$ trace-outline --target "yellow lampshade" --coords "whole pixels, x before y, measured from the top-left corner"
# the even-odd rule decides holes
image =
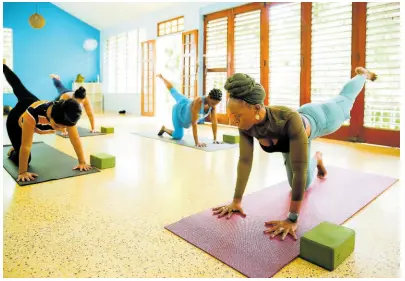
[[[33,28],[38,29],[43,28],[45,25],[45,21],[44,17],[37,13],[34,13],[34,14],[30,16],[29,21],[30,24]]]

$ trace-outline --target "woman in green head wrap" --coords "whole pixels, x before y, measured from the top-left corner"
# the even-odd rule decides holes
[[[235,211],[244,214],[241,204],[242,197],[251,171],[253,156],[253,138],[258,139],[263,150],[269,153],[282,151],[289,183],[292,189],[292,195],[288,218],[282,221],[271,221],[264,223],[270,227],[265,232],[270,233],[272,238],[278,235],[282,235],[282,241],[289,234],[297,239],[295,232],[297,228],[300,209],[304,193],[312,182],[316,166],[318,178],[323,179],[327,173],[322,160],[322,153],[316,152],[311,158],[310,151],[310,144],[313,139],[331,134],[340,128],[345,121],[350,118],[350,112],[357,97],[363,88],[366,79],[374,81],[378,75],[358,66],[356,70],[357,75],[344,85],[339,95],[323,103],[317,104],[311,103],[301,106],[297,111],[281,106],[264,106],[265,92],[262,86],[249,76],[238,72],[226,80],[225,88],[229,93],[229,100],[227,106],[232,119],[239,129],[240,139],[240,154],[237,171],[237,181],[233,200],[231,204],[213,209],[214,214],[220,217],[227,215],[228,219]]]

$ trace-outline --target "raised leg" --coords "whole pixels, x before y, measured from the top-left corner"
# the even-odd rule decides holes
[[[73,91],[69,90],[63,86],[63,85],[60,80],[54,77],[52,78],[53,82],[53,83],[58,92],[59,95],[61,95],[67,92],[71,92]]]
[[[12,88],[14,93],[19,101],[23,100],[24,99],[33,99],[38,100],[38,98],[28,91],[22,83],[21,81],[15,73],[5,64],[3,64],[3,72],[6,79]]]

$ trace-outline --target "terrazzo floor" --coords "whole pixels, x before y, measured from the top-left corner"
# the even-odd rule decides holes
[[[232,198],[236,179],[236,167],[239,155],[237,148],[208,153],[185,147],[135,136],[131,132],[143,130],[159,130],[162,123],[154,118],[144,118],[129,116],[103,115],[97,117],[97,125],[115,126],[115,133],[111,135],[81,138],[88,160],[91,153],[104,152],[116,155],[116,167],[99,173],[22,187],[18,186],[3,168],[3,277],[245,277],[233,269],[165,230],[164,226],[206,209],[226,202]],[[298,257],[273,277],[400,277],[400,250],[402,223],[401,217],[396,214],[402,208],[403,194],[400,181],[399,181],[344,225],[356,229],[356,247],[354,253],[335,271],[329,272]],[[327,140],[313,142],[312,151],[322,150],[326,164],[400,178],[400,167],[399,150]],[[287,179],[281,154],[269,155],[256,148],[254,162],[246,194],[260,190]],[[34,141],[42,141],[75,157],[73,148],[68,140],[54,135],[48,136],[36,136]],[[200,136],[212,137],[210,126],[200,126]],[[3,143],[9,143],[5,127],[5,118],[3,118]],[[237,132],[233,128],[219,127],[219,135],[226,132]],[[88,128],[88,120],[80,120],[80,125]]]

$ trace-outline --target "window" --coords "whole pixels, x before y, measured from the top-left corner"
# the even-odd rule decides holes
[[[238,14],[235,16],[234,29],[234,73],[244,73],[254,78],[257,83],[260,83],[260,20],[261,10],[255,10],[255,11]]]
[[[400,113],[402,93],[400,84],[401,64],[401,38],[400,15],[400,2],[385,3],[367,3],[366,56],[366,67],[371,70],[375,70],[379,76],[376,83],[367,83],[365,90],[365,101],[364,126],[368,127],[381,129],[400,130]]]
[[[158,36],[161,36],[175,33],[184,31],[184,17],[183,16],[176,18],[158,23]]]
[[[367,143],[399,147],[400,119],[400,103],[403,93],[400,82],[400,74],[403,67],[402,60],[400,13],[400,2],[336,2],[305,2],[299,3],[279,2],[251,3],[220,11],[204,16],[204,92],[206,96],[211,88],[218,87],[222,89],[227,78],[237,72],[249,74],[261,83],[267,94],[264,104],[287,106],[294,109],[308,102],[321,103],[338,96],[344,85],[352,78],[356,66],[365,66],[379,75],[376,83],[368,81],[354,104],[351,113],[352,118],[346,121],[340,129],[326,137],[346,141],[350,139]],[[226,99],[219,106],[218,123],[233,125],[226,114]]]
[[[12,29],[8,28],[3,28],[3,41],[4,51],[3,58],[5,58],[7,64],[10,69],[13,69],[13,36]],[[3,75],[3,93],[12,93],[12,89]]]
[[[155,74],[156,56],[156,44],[155,40],[150,40],[141,43],[142,49],[142,77],[141,100],[141,112],[142,116],[155,116],[155,80],[156,72]]]
[[[338,95],[343,85],[349,81],[351,77],[351,57],[352,35],[352,3],[348,2],[338,3],[314,3],[312,5],[312,35],[311,78],[311,102],[319,103],[325,101]]]
[[[300,106],[300,73],[301,69],[300,65],[301,59],[301,3],[288,3],[270,6],[269,11],[269,102],[270,105],[281,105],[296,109]]]
[[[207,73],[205,79],[205,95],[208,95],[209,91],[214,88],[219,88],[224,93],[226,93],[224,87],[227,77],[227,65],[228,31],[228,18],[226,17],[220,18],[208,21],[206,31],[206,51],[205,64]],[[226,100],[224,97],[217,107],[217,111],[220,113],[226,113]]]
[[[136,93],[138,89],[138,46],[138,34],[137,29],[133,31],[124,33],[108,38],[106,44],[106,48],[104,56],[105,73],[107,74],[108,88],[108,93]]]
[[[198,57],[198,30],[193,30],[193,31],[182,33],[182,49],[183,49],[181,66],[182,64],[182,93],[186,96],[190,98],[195,98],[197,95],[197,86],[198,64],[197,65]]]

